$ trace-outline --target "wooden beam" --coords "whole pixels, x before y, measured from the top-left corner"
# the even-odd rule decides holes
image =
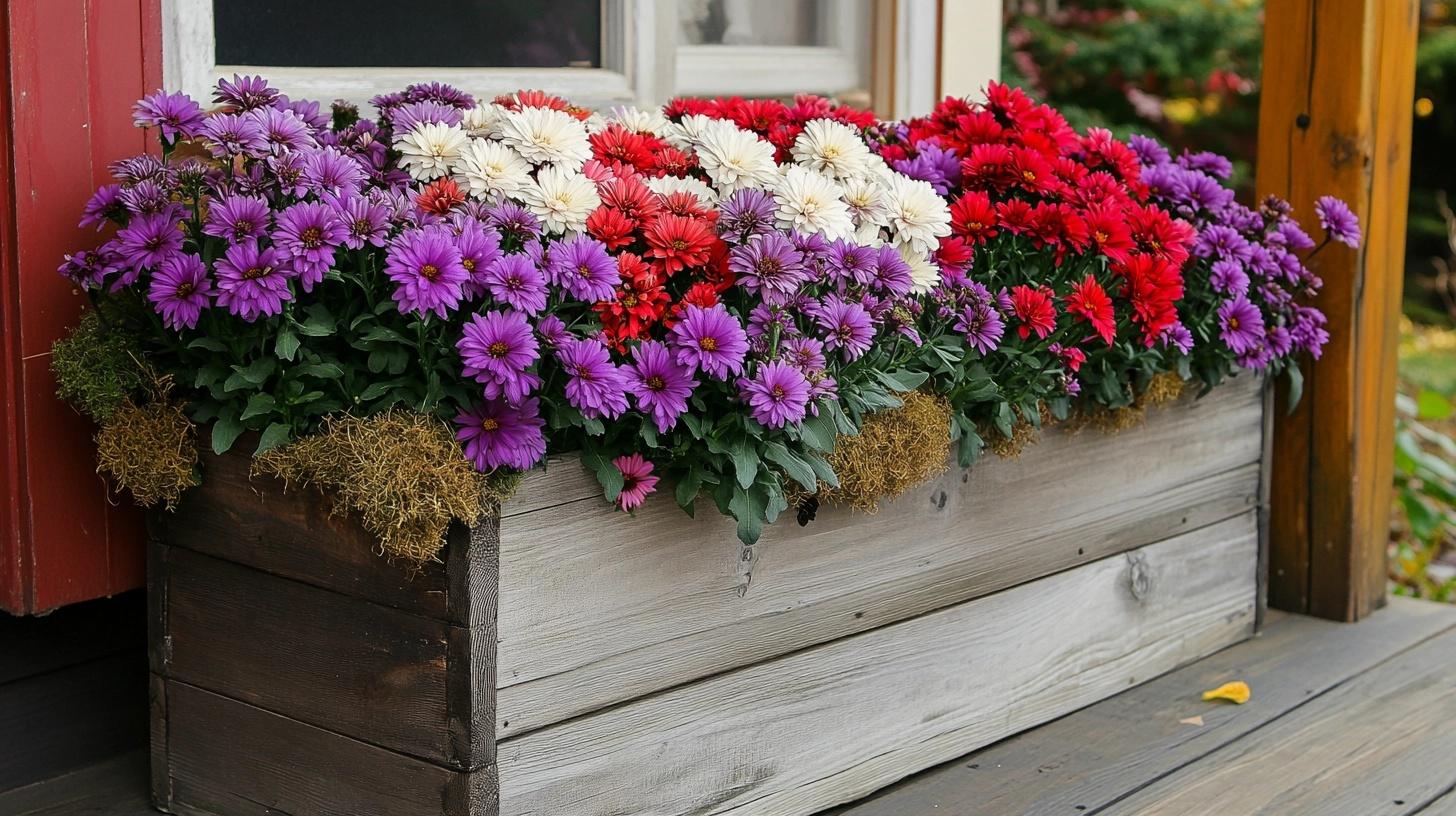
[[[1257,181],[1258,192],[1288,198],[1303,223],[1316,229],[1312,203],[1326,193],[1344,198],[1361,218],[1367,241],[1357,252],[1338,244],[1325,247],[1313,262],[1326,287],[1318,303],[1329,317],[1330,342],[1321,361],[1304,367],[1306,385],[1299,409],[1276,422],[1272,487],[1270,600],[1275,607],[1341,620],[1358,620],[1383,603],[1387,530],[1391,496],[1396,348],[1404,253],[1418,0],[1281,0],[1267,4]]]

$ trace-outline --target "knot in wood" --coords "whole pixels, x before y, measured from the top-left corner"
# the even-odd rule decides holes
[[[1129,591],[1135,600],[1142,601],[1148,596],[1152,587],[1152,575],[1145,554],[1140,552],[1127,553],[1128,569],[1127,578]]]
[[[943,511],[947,505],[948,499],[948,493],[943,489],[934,492],[931,497],[931,501],[936,511]]]

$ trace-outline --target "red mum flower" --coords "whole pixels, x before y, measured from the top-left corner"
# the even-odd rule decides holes
[[[964,273],[971,265],[974,255],[974,250],[971,244],[967,239],[957,236],[945,236],[940,239],[938,248],[934,254],[933,258],[943,273],[956,277],[964,277]]]
[[[975,111],[965,113],[955,118],[953,127],[947,130],[946,135],[954,145],[967,149],[974,145],[1000,142],[1004,129],[988,111]]]
[[[594,157],[613,167],[627,166],[639,172],[649,172],[653,167],[653,151],[663,146],[662,142],[654,137],[630,131],[618,123],[612,122],[603,130],[593,134],[589,138]]]
[[[741,128],[765,135],[774,127],[784,121],[787,116],[787,106],[778,100],[768,99],[745,100],[741,98],[734,98],[729,104],[720,106],[731,120]]]
[[[1034,106],[1032,100],[1019,88],[997,82],[989,82],[986,91],[986,108],[1003,121],[1014,121],[1026,115]]]
[[[1029,232],[1038,246],[1049,246],[1056,249],[1056,263],[1060,264],[1068,249],[1080,251],[1086,248],[1089,242],[1088,228],[1084,220],[1066,204],[1043,202],[1032,207],[1029,218]]]
[[[1099,337],[1110,346],[1114,341],[1116,331],[1114,307],[1110,298],[1092,275],[1088,274],[1081,282],[1074,284],[1073,291],[1063,298],[1068,312],[1087,321]]]
[[[1132,236],[1140,249],[1180,267],[1188,258],[1190,249],[1196,237],[1193,227],[1180,219],[1174,219],[1157,206],[1134,206],[1127,213]]]
[[[991,191],[1004,192],[1017,182],[1018,176],[1013,164],[1011,149],[1002,144],[980,144],[972,147],[968,156],[962,160],[962,172],[965,184],[968,188]]]
[[[1034,288],[1024,285],[1019,285],[1012,288],[1011,293],[1014,313],[1021,324],[1017,327],[1018,335],[1024,340],[1034,330],[1039,339],[1043,339],[1055,329],[1056,313],[1052,291],[1046,286]]]
[[[567,112],[575,118],[584,121],[590,117],[591,111],[572,104],[566,99],[538,90],[520,90],[510,94],[496,96],[494,102],[510,110],[516,111],[526,107],[547,108]]]
[[[1124,263],[1136,246],[1123,212],[1108,205],[1099,205],[1084,211],[1083,215],[1090,240],[1104,256],[1117,263]]]
[[[426,186],[416,198],[416,202],[422,210],[441,215],[447,214],[455,207],[465,203],[466,197],[454,180],[448,177],[443,177],[432,182]]]
[[[617,177],[598,186],[598,192],[604,206],[617,210],[627,217],[638,222],[644,222],[653,219],[662,209],[661,198],[647,187],[640,176],[634,174]]]
[[[1122,294],[1131,304],[1133,319],[1143,327],[1145,345],[1151,346],[1162,331],[1177,321],[1176,303],[1184,294],[1183,280],[1178,266],[1166,259],[1149,255],[1134,255],[1126,263],[1115,265],[1112,270],[1122,276],[1125,281]]]
[[[696,157],[687,154],[671,146],[665,146],[654,151],[652,157],[652,169],[655,174],[682,177],[697,166]]]
[[[663,209],[669,214],[711,222],[716,222],[718,212],[706,204],[696,194],[684,191],[679,191],[663,197]]]
[[[1019,147],[1011,149],[1011,172],[1015,176],[1017,185],[1022,189],[1035,194],[1051,194],[1057,192],[1064,185],[1057,177],[1050,162],[1038,151],[1030,148]]]
[[[997,214],[988,194],[980,191],[973,190],[967,192],[954,202],[950,208],[952,232],[978,244],[982,244],[996,235]]]
[[[635,233],[638,223],[618,210],[607,206],[601,206],[591,213],[586,220],[586,230],[588,234],[602,242],[611,251],[630,245],[636,238]]]
[[[699,114],[710,115],[714,113],[716,108],[714,101],[702,98],[686,97],[678,97],[669,101],[663,110],[664,116],[675,121],[685,116]]]
[[[1007,201],[996,203],[997,222],[1002,228],[1013,234],[1022,234],[1030,230],[1032,221],[1032,209],[1029,203],[1020,199],[1014,199]]]
[[[1077,184],[1072,198],[1086,208],[1101,204],[1123,210],[1130,208],[1133,204],[1133,199],[1129,194],[1126,187],[1109,173],[1100,170],[1085,175]]]
[[[610,345],[622,352],[626,341],[644,337],[662,320],[671,299],[660,283],[654,270],[637,255],[624,252],[617,256],[621,285],[617,288],[615,300],[598,302],[594,308],[603,326],[603,332]]]
[[[716,237],[708,221],[663,213],[644,230],[644,236],[649,248],[649,255],[660,260],[666,273],[670,275],[684,268],[701,266],[708,261]]]
[[[701,282],[693,284],[683,296],[682,303],[708,308],[719,303],[718,290],[712,283]]]

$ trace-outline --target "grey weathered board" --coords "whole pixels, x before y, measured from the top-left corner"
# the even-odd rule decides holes
[[[453,530],[441,562],[413,572],[376,556],[366,533],[312,490],[285,492],[270,479],[250,480],[242,455],[208,458],[204,482],[173,516],[158,519],[151,567],[154,787],[158,800],[181,813],[411,813],[528,816],[804,814],[852,799],[918,770],[1112,694],[1247,636],[1256,618],[1262,401],[1257,382],[1245,379],[1200,400],[1150,412],[1147,425],[1114,436],[1053,430],[1015,461],[984,461],[967,473],[954,469],[869,516],[830,509],[805,530],[784,522],[769,529],[748,595],[736,593],[732,528],[706,506],[694,522],[661,497],[629,519],[601,503],[600,489],[576,461],[554,459],[486,524]]]

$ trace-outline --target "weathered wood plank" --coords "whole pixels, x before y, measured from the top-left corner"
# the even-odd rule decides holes
[[[502,508],[502,515],[507,518],[550,508],[590,498],[603,498],[603,490],[594,476],[581,465],[577,455],[549,456],[545,465],[529,471],[524,477],[515,494]]]
[[[451,723],[447,674],[453,625],[292,581],[181,548],[164,549],[164,572],[167,582],[167,656],[162,670],[166,676],[361,740],[433,761],[469,767],[470,711]],[[178,714],[169,698],[168,715],[174,723],[187,714]],[[464,639],[464,659],[471,655]]]
[[[1076,709],[1249,636],[1255,612],[1256,520],[1251,510],[1218,524],[969,602],[714,677],[503,741],[498,747],[503,812],[512,816],[718,814],[804,814],[849,801],[923,768]]]
[[[934,813],[1040,814],[1095,813],[1133,791],[1261,727],[1407,649],[1456,626],[1456,608],[1393,597],[1391,606],[1355,627],[1275,612],[1259,637],[1045,725],[906,780],[895,786],[835,812],[832,816],[917,816]],[[1247,681],[1255,693],[1243,706],[1201,702],[1197,693],[1235,679]],[[1201,715],[1204,726],[1191,726],[1178,720]]]
[[[295,816],[358,816],[362,814],[388,814],[392,816],[496,816],[485,780],[493,779],[493,768],[471,773],[447,769],[283,717],[253,706],[174,681],[167,681],[170,715],[171,768],[175,813],[223,813],[233,816],[288,814]]]
[[[1181,816],[1226,816],[1233,813],[1266,816],[1399,816],[1412,813],[1456,786],[1456,731],[1450,724],[1456,717],[1456,673],[1451,672],[1451,656],[1456,650],[1456,632],[1448,632],[1425,642],[1335,688],[1284,717],[1158,781],[1099,812],[1108,816],[1127,814],[1177,814]]]
[[[1245,378],[1201,401],[1151,413],[1146,426],[1113,437],[1090,431],[1071,437],[1055,430],[1015,461],[984,461],[967,472],[954,469],[872,515],[826,510],[806,530],[784,523],[766,530],[753,585],[745,598],[736,594],[732,525],[706,506],[690,521],[668,500],[651,502],[632,519],[591,502],[571,510],[526,513],[503,519],[499,665],[498,734],[506,737],[650,692],[901,620],[1225,519],[1256,505],[1261,413],[1259,381]]]
[[[136,750],[52,779],[0,794],[0,812],[9,816],[156,816],[147,799],[145,783],[147,772],[147,752]]]
[[[1456,789],[1446,793],[1417,812],[1421,816],[1456,816]]]

